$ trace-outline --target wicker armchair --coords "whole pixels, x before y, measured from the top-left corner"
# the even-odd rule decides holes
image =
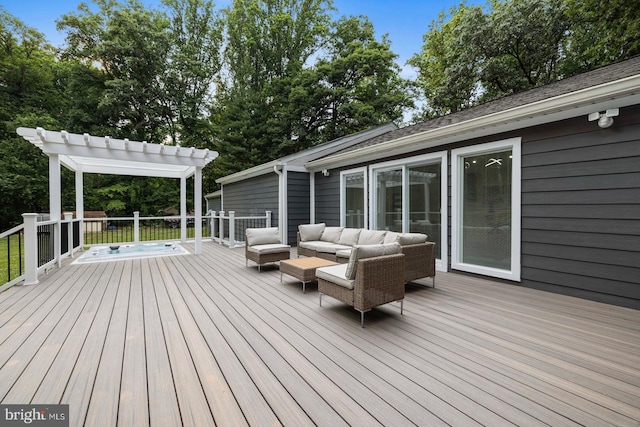
[[[281,260],[290,259],[290,245],[281,244],[279,233],[277,228],[247,228],[245,234],[245,265],[248,266],[249,259],[257,264],[259,273],[262,264],[273,263]]]
[[[364,313],[377,306],[396,301],[400,301],[400,310],[403,315],[403,302],[405,291],[404,271],[405,267],[405,255],[400,252],[400,244],[394,243],[393,244],[356,246],[352,251],[351,259],[348,264],[339,264],[334,266],[318,268],[316,274],[318,281],[319,303],[321,307],[323,295],[330,296],[353,307],[361,313],[361,326],[364,327]],[[380,253],[371,256],[371,251]]]

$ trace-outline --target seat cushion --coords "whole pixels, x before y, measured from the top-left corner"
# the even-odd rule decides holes
[[[298,226],[301,241],[316,241],[320,240],[322,234],[326,226],[326,223],[320,223],[318,224],[303,224]]]
[[[279,243],[277,244],[270,244],[256,245],[247,247],[247,251],[260,254],[266,254],[286,252],[290,251],[290,245],[284,245]]]
[[[362,229],[358,239],[358,245],[366,245],[383,244],[386,232],[382,230],[372,230]]]
[[[349,261],[346,265],[345,278],[351,280],[355,279],[357,268],[357,261],[361,259],[387,255],[396,254],[401,252],[401,247],[399,243],[392,243],[373,245],[356,245],[351,251]]]
[[[280,244],[281,242],[279,235],[278,228],[276,227],[271,227],[267,228],[246,228],[246,245],[249,246],[261,245],[270,244]]]
[[[346,249],[340,250],[336,252],[336,256],[339,258],[349,258],[352,250],[352,248],[348,249]]]
[[[354,289],[355,284],[355,280],[350,280],[345,277],[345,273],[347,264],[338,264],[338,265],[316,268],[316,277],[323,279],[330,282],[348,289]]]
[[[301,242],[300,245],[302,248],[313,250],[317,252],[331,253],[335,253],[340,250],[351,249],[350,246],[341,245],[329,242],[321,241],[316,241],[312,242]]]

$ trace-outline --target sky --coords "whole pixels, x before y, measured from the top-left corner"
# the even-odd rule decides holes
[[[420,52],[423,42],[422,37],[427,31],[430,23],[435,20],[440,12],[449,10],[451,6],[459,4],[461,0],[334,0],[334,6],[338,9],[337,16],[346,15],[366,15],[373,24],[378,37],[387,34],[391,43],[391,49],[399,56],[397,62],[403,70],[402,75],[407,78],[415,77],[415,71],[405,65],[407,60],[416,53]],[[56,20],[65,14],[77,11],[77,5],[83,0],[0,0],[0,6],[29,26],[37,29],[44,34],[50,43],[58,48],[64,45],[64,34],[56,30]],[[144,5],[155,7],[160,4],[160,0],[141,0]],[[214,4],[218,7],[223,7],[229,4],[230,0],[214,0]],[[483,1],[467,1],[467,4],[483,4]],[[84,0],[87,4],[92,5],[92,0]]]

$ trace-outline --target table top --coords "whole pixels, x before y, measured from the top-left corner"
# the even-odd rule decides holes
[[[316,257],[304,257],[302,258],[298,258],[280,261],[281,266],[283,263],[291,265],[291,266],[303,269],[314,269],[320,267],[335,265],[338,263],[332,261]]]

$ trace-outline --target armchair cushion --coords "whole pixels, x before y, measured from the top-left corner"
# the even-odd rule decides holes
[[[339,243],[340,237],[344,227],[325,227],[319,240],[327,242],[335,243]]]
[[[250,247],[258,245],[275,244],[280,244],[281,242],[279,235],[278,228],[276,227],[269,228],[246,228],[246,245]]]
[[[284,251],[288,251],[290,249],[290,245],[286,245],[278,243],[273,244],[269,244],[255,245],[247,247],[247,251],[259,254],[265,254],[280,253]]]
[[[397,254],[401,252],[401,247],[399,243],[395,242],[395,243],[380,244],[374,245],[357,245],[352,248],[350,255],[349,261],[346,265],[345,278],[351,280],[355,279],[357,268],[357,261],[361,259],[387,255]]]
[[[332,266],[317,268],[316,271],[316,276],[323,279],[350,290],[354,289],[355,284],[355,280],[345,278],[345,275],[347,264],[338,264]]]

